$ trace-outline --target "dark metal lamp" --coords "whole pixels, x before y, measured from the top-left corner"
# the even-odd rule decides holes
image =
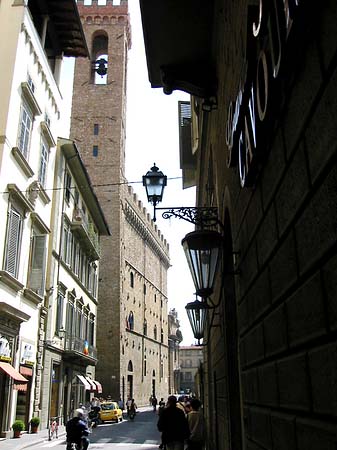
[[[217,231],[211,230],[196,230],[186,235],[182,241],[182,244],[195,287],[196,291],[196,294],[204,299],[210,296],[213,292],[215,276],[223,243],[223,238]]]
[[[203,302],[196,300],[193,302],[189,302],[185,307],[194,337],[199,341],[204,338],[205,328],[206,327],[207,315],[209,307],[206,302]]]
[[[143,186],[145,187],[147,196],[149,203],[153,204],[154,208],[154,216],[153,220],[156,221],[156,205],[162,200],[164,189],[167,184],[167,176],[164,175],[155,164],[154,164],[150,171],[147,172],[143,177]]]

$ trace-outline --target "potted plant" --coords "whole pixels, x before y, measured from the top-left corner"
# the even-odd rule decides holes
[[[39,424],[40,424],[40,418],[36,416],[31,418],[30,423],[31,433],[37,433]]]
[[[25,429],[25,425],[23,421],[21,420],[15,420],[13,424],[12,423],[12,427],[14,434],[14,438],[19,438],[21,434],[21,432]]]

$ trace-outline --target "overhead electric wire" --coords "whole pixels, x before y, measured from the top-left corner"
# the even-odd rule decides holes
[[[113,183],[97,184],[91,184],[90,187],[93,188],[108,187],[125,185],[138,184],[142,183],[142,181],[126,181],[124,182]],[[89,187],[88,185],[82,186],[78,185],[76,186],[72,186],[69,188],[64,187],[50,188],[43,188],[44,192],[51,191],[59,191],[67,189],[75,189],[73,188],[85,189]],[[180,177],[169,177],[166,179],[171,180],[182,179],[181,175]],[[18,190],[19,192],[24,193],[29,191],[31,189],[27,188],[26,190]],[[2,191],[0,194],[10,194],[10,191]],[[108,192],[110,191],[105,191]]]

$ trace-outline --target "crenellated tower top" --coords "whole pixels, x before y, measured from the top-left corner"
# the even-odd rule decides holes
[[[129,14],[128,9],[128,0],[77,0],[78,11],[83,25],[93,25],[98,26],[103,25],[103,26],[120,24],[126,26],[128,44],[128,48],[131,49],[131,31]]]

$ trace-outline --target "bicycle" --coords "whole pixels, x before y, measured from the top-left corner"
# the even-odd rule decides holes
[[[57,438],[58,438],[58,431],[59,421],[59,417],[51,417],[49,421],[48,436],[48,440],[51,441],[54,437]]]

